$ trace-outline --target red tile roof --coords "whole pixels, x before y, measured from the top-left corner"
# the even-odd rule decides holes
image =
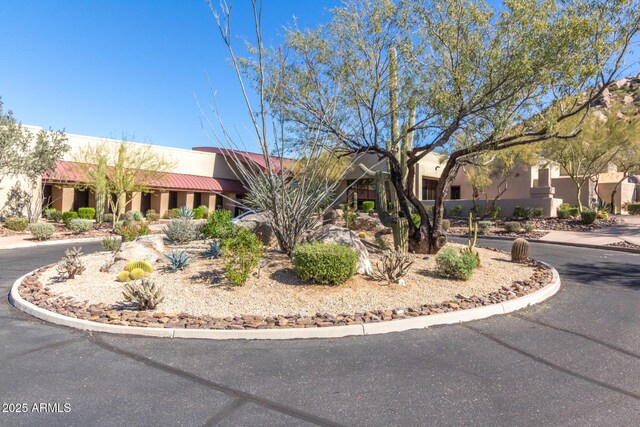
[[[160,174],[150,182],[144,184],[150,187],[148,188],[184,191],[209,192],[212,193],[217,192],[244,193],[247,191],[239,180],[235,180],[167,172]],[[43,181],[48,182],[63,183],[67,182],[74,183],[79,183],[89,181],[89,170],[96,167],[94,165],[57,160],[55,169],[47,174],[43,175]]]
[[[241,160],[243,159],[260,167],[262,171],[266,171],[266,165],[264,157],[262,154],[216,147],[193,147],[192,150],[197,151],[207,152],[224,155],[225,156],[231,156],[236,155]],[[279,170],[281,160],[283,160],[284,167],[288,167],[291,161],[291,159],[274,156],[270,156],[271,165],[274,170]]]

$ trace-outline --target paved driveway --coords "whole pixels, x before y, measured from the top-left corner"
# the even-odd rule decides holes
[[[131,425],[142,426],[205,425],[245,426],[250,425],[551,425],[640,425],[640,256],[609,251],[533,244],[533,255],[558,267],[563,283],[561,291],[548,302],[516,313],[465,324],[377,336],[319,340],[229,342],[127,337],[87,333],[42,323],[10,307],[5,298],[0,304],[0,359],[2,363],[0,394],[3,404],[26,404],[30,412],[34,403],[69,404],[70,412],[12,414],[0,413],[0,425],[50,426],[55,425]],[[15,278],[35,267],[60,259],[64,246],[0,252],[0,290],[6,295]],[[505,246],[509,242],[485,241],[489,246]],[[96,250],[98,245],[88,245],[86,249]]]

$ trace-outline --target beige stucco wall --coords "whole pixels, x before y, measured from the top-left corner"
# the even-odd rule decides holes
[[[508,179],[507,190],[502,194],[501,199],[515,199],[528,198],[530,195],[530,189],[538,179],[538,166],[528,168],[521,168],[514,171]],[[452,186],[460,186],[461,192],[461,199],[473,199],[473,187],[468,183],[466,172],[461,168],[452,183]],[[500,178],[494,178],[492,184],[488,187],[487,192],[489,199],[493,199],[498,193],[498,187],[500,183]],[[480,198],[484,198],[484,194],[480,194]]]

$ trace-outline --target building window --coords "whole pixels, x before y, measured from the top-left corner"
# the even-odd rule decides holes
[[[178,208],[178,195],[177,191],[171,191],[169,193],[168,209]]]
[[[452,186],[450,191],[451,195],[450,194],[450,199],[454,200],[458,200],[461,199],[461,187],[459,186]]]
[[[349,188],[347,191],[347,202],[352,202],[356,196],[359,208],[363,201],[375,201],[375,180],[367,178],[366,179],[352,180],[347,180],[347,185]]]
[[[437,191],[438,180],[432,179],[422,178],[422,200],[435,200],[436,191]]]

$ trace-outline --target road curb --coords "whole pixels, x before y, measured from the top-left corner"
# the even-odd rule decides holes
[[[111,325],[64,316],[41,308],[23,299],[18,290],[23,279],[37,270],[28,273],[15,280],[8,299],[13,306],[37,318],[48,322],[81,330],[118,334],[173,338],[187,338],[225,340],[232,339],[256,339],[273,340],[323,338],[337,338],[353,336],[373,335],[427,328],[431,326],[460,323],[487,318],[491,316],[513,312],[544,301],[556,293],[560,287],[560,278],[556,269],[546,263],[542,263],[552,270],[552,278],[550,283],[541,289],[516,299],[497,304],[445,313],[372,323],[314,328],[296,328],[240,330],[182,329],[154,328]]]
[[[38,242],[30,242],[10,245],[4,246],[0,246],[0,251],[4,250],[36,247],[68,244],[79,243],[86,243],[97,242],[101,241],[105,237],[92,237],[90,238],[68,239],[53,240]]]
[[[532,243],[538,243],[562,246],[586,248],[592,249],[607,250],[630,253],[636,254],[640,254],[640,249],[611,246],[576,243],[571,243],[555,241],[551,241],[536,239],[526,239]],[[477,236],[479,239],[505,241],[512,241],[516,239],[516,237],[490,236]],[[457,237],[463,239],[467,239],[467,235],[449,234],[448,237]]]

